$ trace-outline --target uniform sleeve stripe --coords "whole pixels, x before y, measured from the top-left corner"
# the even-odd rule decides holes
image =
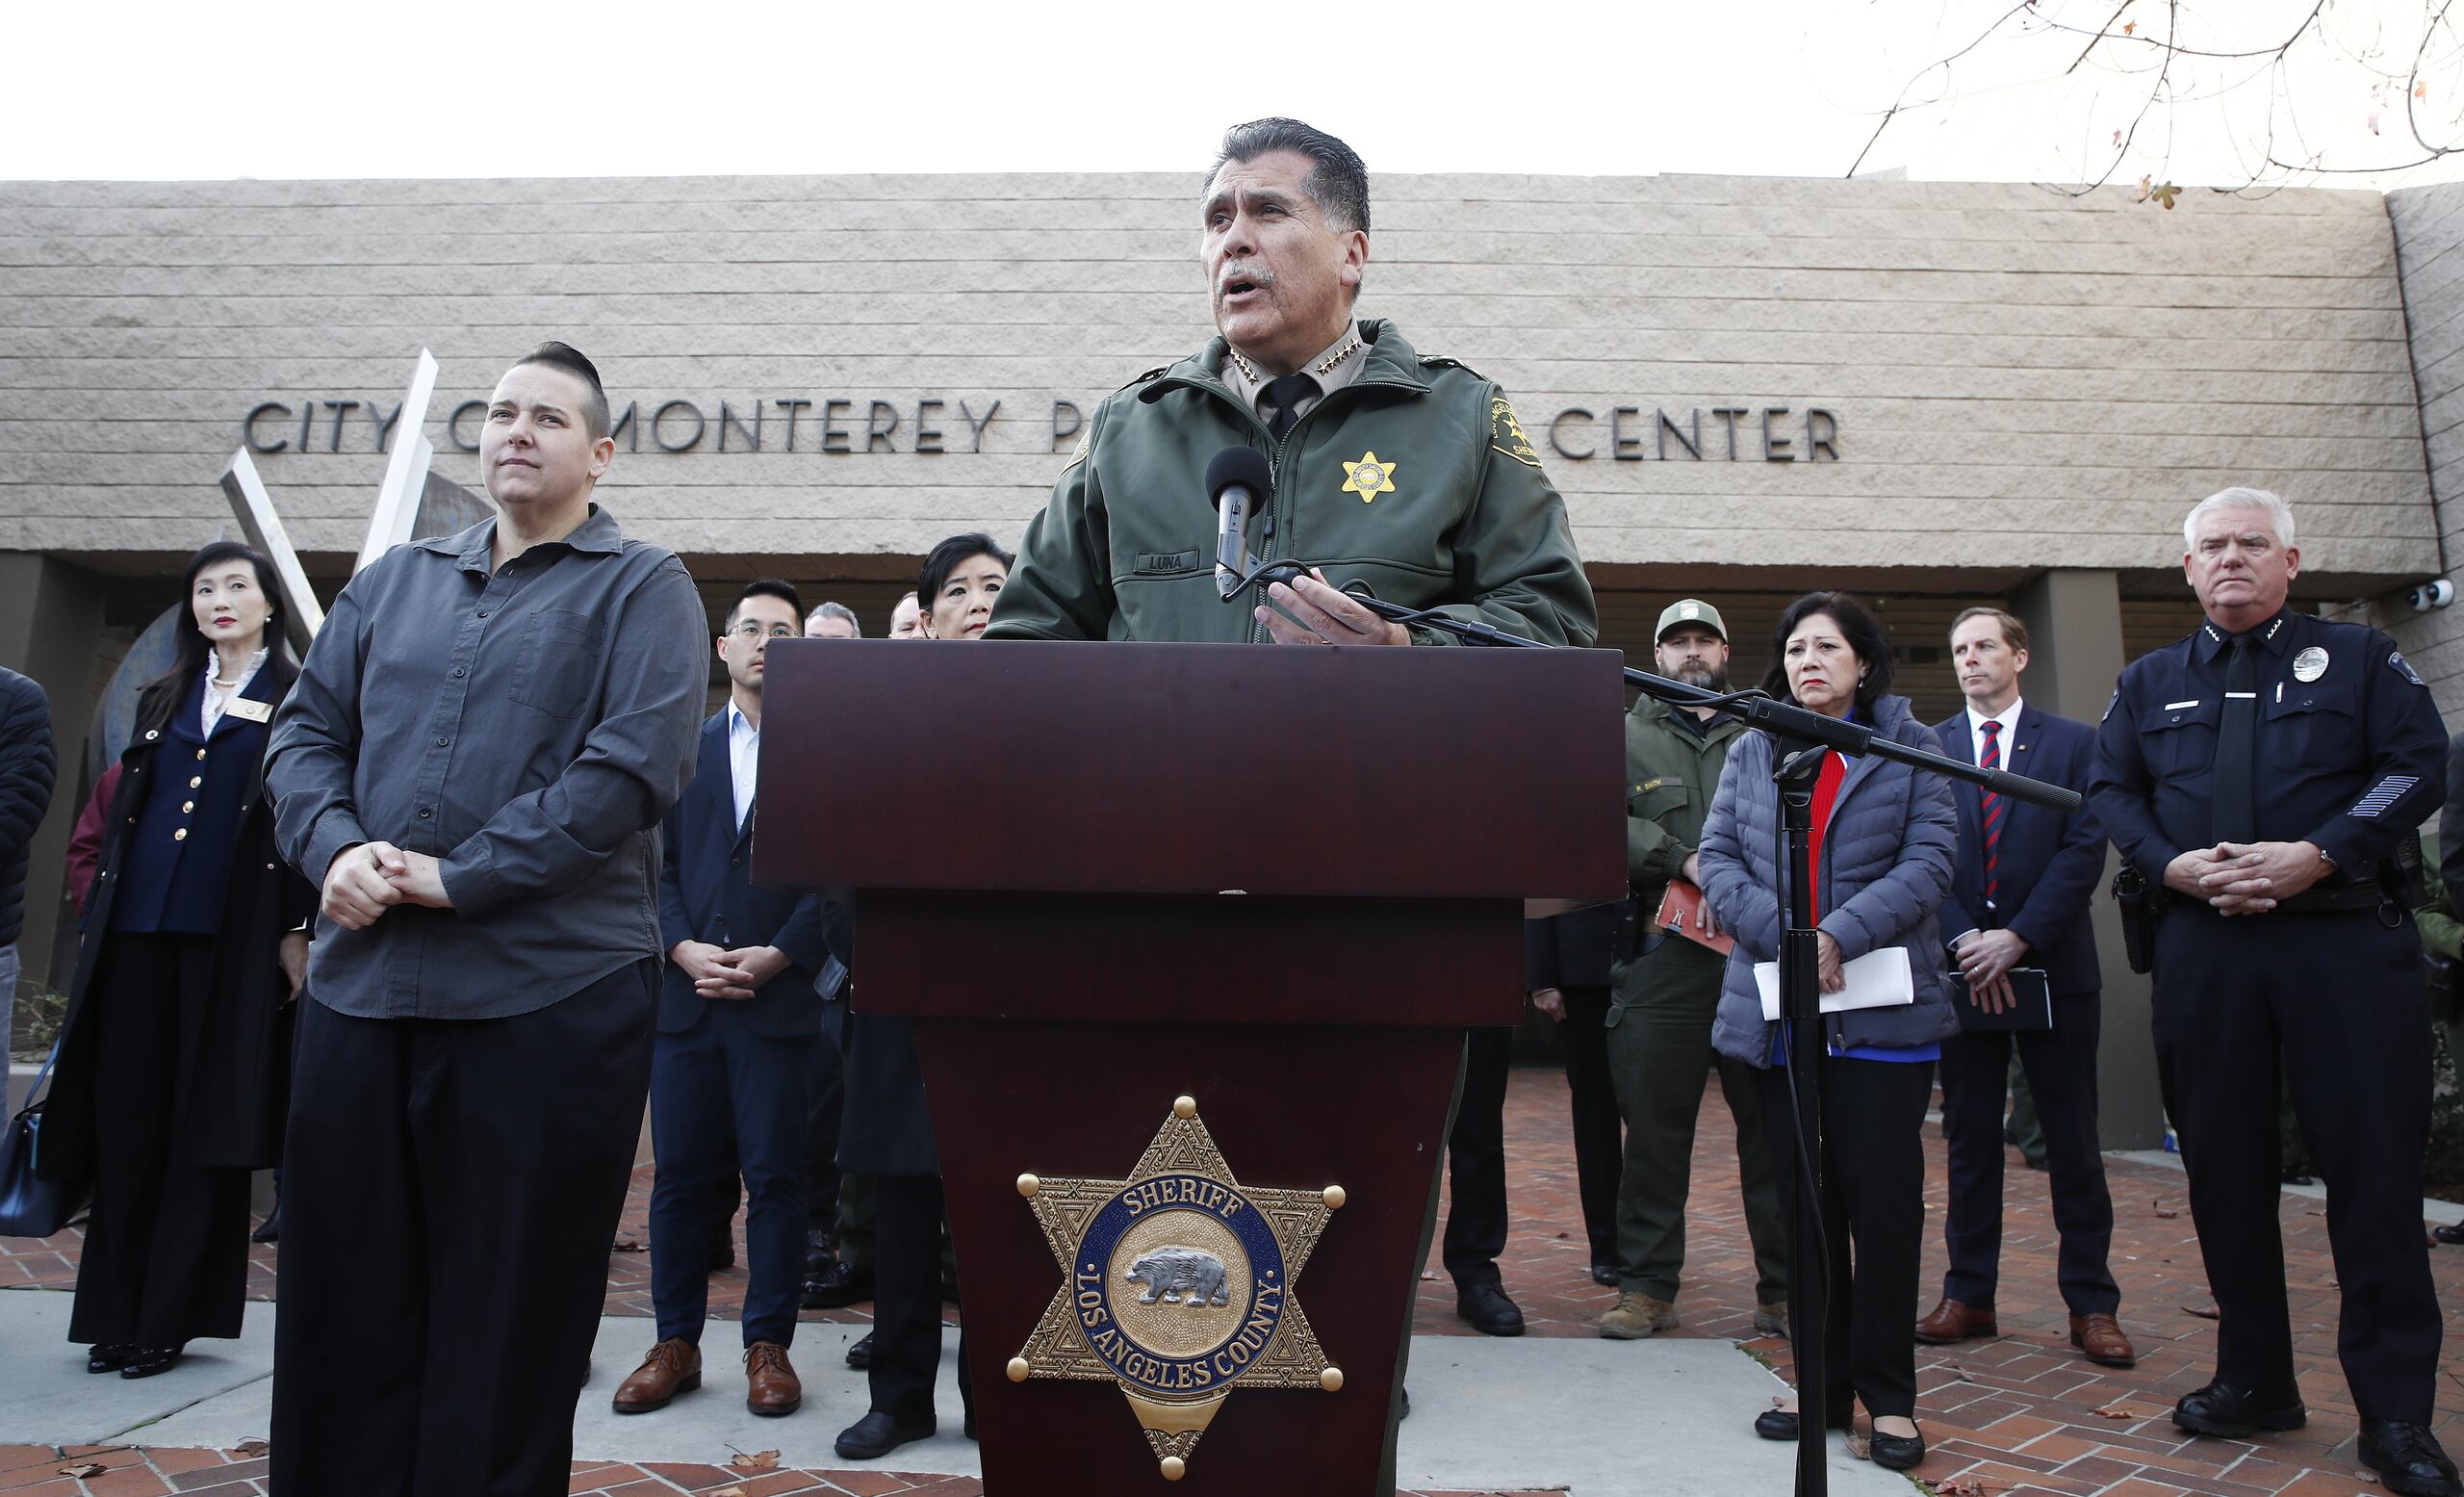
[[[2390,808],[2395,802],[2420,784],[2418,777],[2392,775],[2383,779],[2349,809],[2348,815],[2360,818],[2374,818]]]

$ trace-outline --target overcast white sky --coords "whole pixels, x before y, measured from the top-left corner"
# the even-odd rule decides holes
[[[1228,0],[1215,4],[817,4],[419,0],[338,7],[141,2],[114,7],[18,5],[6,24],[11,65],[0,96],[0,179],[581,175],[1077,169],[1195,169],[1227,121],[1290,113],[1347,138],[1374,170],[1841,175],[1912,77],[1921,81],[1864,166],[1930,177],[2076,181],[2103,172],[2146,95],[2159,58],[2144,39],[2177,23],[2186,43],[2224,53],[2273,47],[2316,0],[2133,0],[2114,23],[2137,28],[2069,66],[2120,0],[1728,0],[1718,3]],[[2404,134],[2401,98],[2430,7],[2422,0],[2331,0],[2324,30],[2295,48],[2280,81],[2262,59],[2181,61],[2171,82],[2187,102],[2149,112],[2114,179],[2241,184],[2251,178],[2273,118],[2280,155],[2324,149],[2328,166],[2370,167],[2421,154]],[[2434,37],[2417,107],[2434,140],[2464,140],[2464,49]],[[2001,31],[1947,72],[1923,70],[2008,17]],[[2458,156],[2401,180],[2464,176]]]

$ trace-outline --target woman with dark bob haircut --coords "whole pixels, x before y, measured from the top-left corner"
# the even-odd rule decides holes
[[[1870,1456],[1879,1464],[1904,1471],[1922,1460],[1925,1445],[1915,1423],[1914,1331],[1923,1222],[1922,1125],[1940,1041],[1957,1029],[1936,917],[1952,882],[1958,821],[1946,781],[1891,761],[1830,753],[1823,761],[1811,808],[1819,980],[1826,994],[1845,988],[1844,964],[1888,946],[1905,948],[1913,979],[1913,1003],[1826,1014],[1819,1080],[1825,1153],[1819,1203],[1830,1313],[1816,1333],[1792,1303],[1791,1325],[1824,1337],[1827,1386],[1815,1390],[1827,1427],[1849,1429],[1859,1400],[1871,1417]],[[1802,1156],[1789,1076],[1786,1025],[1764,1020],[1754,966],[1777,960],[1789,895],[1774,851],[1780,815],[1771,736],[1756,731],[1735,740],[1708,813],[1698,856],[1707,898],[1734,942],[1712,1033],[1716,1049],[1758,1068],[1774,1161],[1792,1183]],[[1797,600],[1779,620],[1765,690],[1826,716],[1856,721],[1895,741],[1931,750],[1938,744],[1903,697],[1888,693],[1892,666],[1884,628],[1848,594],[1820,592]],[[1795,1440],[1800,1414],[1772,1408],[1754,1421],[1758,1434]]]
[[[186,567],[184,595],[193,628],[182,632],[174,666],[143,687],[107,817],[43,1131],[43,1172],[94,1186],[68,1339],[90,1346],[88,1372],[141,1379],[172,1367],[191,1338],[240,1336],[245,1283],[250,1171],[279,1163],[289,1050],[280,1016],[303,978],[317,890],[279,858],[261,773],[270,719],[297,674],[281,648],[281,608],[265,557],[236,541],[205,546]]]

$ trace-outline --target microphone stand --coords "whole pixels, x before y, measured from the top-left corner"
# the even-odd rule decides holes
[[[1755,691],[1720,693],[1630,667],[1623,670],[1625,682],[1674,707],[1707,708],[1770,733],[1779,740],[1773,778],[1780,791],[1779,865],[1788,869],[1789,894],[1779,959],[1781,1004],[1795,1123],[1797,1168],[1789,1231],[1790,1329],[1799,1403],[1796,1475],[1797,1497],[1826,1497],[1827,1484],[1825,1330],[1830,1302],[1829,1262],[1821,1223],[1822,1137],[1818,1067],[1823,1054],[1816,930],[1811,916],[1816,874],[1810,858],[1811,802],[1825,754],[1873,755],[2067,813],[2083,804],[2078,792],[1999,769],[1989,769],[1878,736],[1873,728],[1832,718]],[[1528,649],[1561,649],[1439,611],[1407,607],[1377,599],[1358,581],[1344,589],[1346,597],[1391,622],[1435,629],[1472,644]],[[1303,571],[1294,563],[1273,563],[1227,584],[1226,603],[1249,585],[1296,580]]]

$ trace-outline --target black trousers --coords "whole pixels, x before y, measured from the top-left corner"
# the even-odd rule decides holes
[[[1931,1066],[1826,1056],[1819,1063],[1823,1159],[1820,1222],[1829,1253],[1819,1255],[1811,1243],[1791,1261],[1823,1278],[1830,1289],[1824,1342],[1826,1382],[1820,1407],[1827,1423],[1845,1425],[1856,1399],[1875,1417],[1914,1415],[1916,1387],[1913,1329],[1922,1245],[1924,1164],[1921,1131],[1931,1090]],[[1791,1224],[1799,1183],[1796,1118],[1785,1069],[1774,1066],[1760,1072],[1762,1115]],[[1791,1326],[1804,1335],[1803,1274],[1791,1272],[1789,1290]],[[1801,1409],[1812,1408],[1801,1388]]]
[[[567,1490],[575,1407],[585,1378],[604,1294],[607,1255],[625,1198],[648,1091],[658,964],[645,958],[533,1013],[486,1020],[370,1020],[340,1015],[306,997],[287,1140],[287,1192],[271,1418],[271,1487],[295,1497],[558,1497]]]
[[[2418,934],[2408,918],[2389,929],[2368,912],[2221,917],[2199,908],[2176,908],[2161,921],[2156,945],[2153,1024],[2164,1100],[2181,1140],[2193,1216],[2218,1308],[2218,1377],[2268,1394],[2294,1390],[2295,1369],[2280,1234],[2279,1074],[2286,1079],[2327,1196],[2326,1218],[2341,1299],[2338,1353],[2359,1415],[2424,1423],[2432,1420],[2442,1326],[2420,1216],[2431,1082],[2429,1020]]]
[[[97,1039],[97,1110],[93,1123],[94,1196],[81,1253],[68,1339],[76,1343],[176,1347],[193,1338],[231,1338],[241,1335],[244,1305],[250,1177],[245,1170],[199,1168],[180,1160],[173,1105],[209,994],[213,946],[212,937],[108,933],[91,992]]]
[[[1507,1240],[1508,1226],[1502,1112],[1509,1074],[1512,1030],[1501,1026],[1470,1029],[1461,1095],[1448,1140],[1450,1195],[1442,1241],[1441,1260],[1459,1290],[1502,1281],[1496,1262]]]
[[[2120,1299],[2108,1266],[2114,1215],[2098,1146],[2096,1071],[2101,1013],[2098,993],[2059,995],[2054,1002],[2054,1028],[2048,1031],[1962,1033],[1942,1042],[1940,1072],[1950,1174],[1944,1234],[1949,1258],[1942,1295],[1982,1309],[1994,1306],[2001,1242],[2005,1156],[2005,1109],[2010,1063],[2014,1048],[2033,1097],[2045,1145],[2054,1221],[2060,1235],[2057,1282],[2070,1314],[2113,1313]]]
[[[937,1176],[886,1175],[872,1177],[877,1201],[873,1351],[868,1369],[870,1407],[904,1421],[933,1419],[940,1347],[942,1185]],[[972,1397],[962,1326],[959,1345],[959,1384],[963,1404],[971,1408]]]
[[[1567,1050],[1566,1064],[1579,1200],[1591,1264],[1617,1265],[1616,1208],[1625,1157],[1622,1122],[1610,1067],[1605,1020],[1612,994],[1605,986],[1561,988],[1567,1019],[1560,1027]]]
[[[843,1039],[828,1022],[814,1045],[809,1089],[809,1111],[804,1160],[808,1230],[832,1235],[836,1229],[842,1176],[836,1161],[845,1099]]]

